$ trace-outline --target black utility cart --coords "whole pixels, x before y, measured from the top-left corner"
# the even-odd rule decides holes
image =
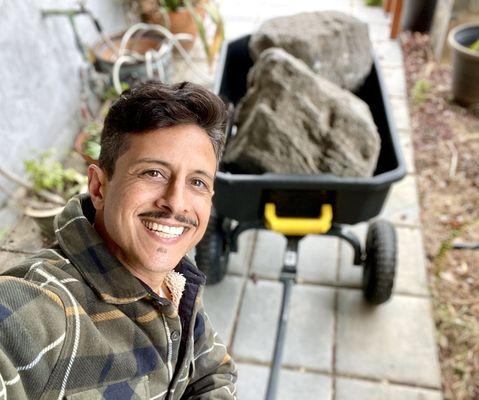
[[[392,224],[383,220],[375,220],[369,223],[365,246],[346,226],[370,220],[379,214],[387,196],[392,183],[400,180],[406,173],[388,101],[377,60],[375,60],[371,73],[356,94],[369,105],[381,138],[381,148],[378,162],[373,178],[342,178],[330,174],[312,175],[266,173],[259,175],[229,173],[220,165],[215,185],[214,207],[205,236],[196,249],[196,261],[200,269],[207,274],[209,284],[221,281],[226,271],[230,251],[237,251],[237,238],[242,231],[254,228],[275,230],[284,234],[287,239],[287,247],[280,279],[284,284],[283,299],[272,366],[268,385],[267,400],[275,398],[285,336],[291,290],[296,278],[297,250],[299,241],[307,234],[321,234],[340,237],[350,243],[354,250],[354,265],[363,266],[363,278],[362,287],[365,299],[372,304],[382,304],[391,297],[396,265],[396,241],[395,230]],[[248,51],[249,34],[228,43],[223,48],[215,91],[234,108],[245,93],[247,74],[253,64]],[[233,127],[231,122],[227,132],[229,137]]]

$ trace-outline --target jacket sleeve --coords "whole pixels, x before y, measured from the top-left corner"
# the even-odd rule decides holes
[[[33,399],[37,399],[42,395],[58,359],[65,340],[66,318],[62,301],[56,294],[34,283],[16,277],[0,276],[0,400]]]
[[[194,359],[192,365],[192,373],[189,383],[182,400],[231,400],[236,399],[236,388],[237,372],[235,364],[227,351],[227,349],[212,326],[201,302],[196,318],[194,334],[195,341],[194,350]]]

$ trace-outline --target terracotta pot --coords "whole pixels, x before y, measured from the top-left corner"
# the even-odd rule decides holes
[[[475,104],[479,104],[479,52],[473,50],[467,47],[479,39],[479,23],[470,23],[458,26],[449,33],[448,41],[452,50],[453,66],[453,80],[452,89],[455,100],[462,105],[466,106],[470,106]]]
[[[152,5],[150,0],[145,0],[140,2],[140,5],[142,13],[142,17],[145,22],[164,26],[174,34],[181,33],[187,33],[192,35],[196,39],[198,32],[194,19],[185,7],[181,7],[176,11],[167,13],[167,18],[159,9],[159,8]],[[186,50],[190,50],[194,44],[194,40],[192,41],[182,41],[182,45]],[[195,12],[203,18],[204,14],[203,8],[199,6],[195,6]]]
[[[55,240],[55,235],[53,223],[55,216],[62,212],[64,206],[41,210],[27,207],[23,210],[24,214],[34,219],[35,223],[38,225],[43,235],[51,241]]]
[[[95,160],[88,155],[84,153],[83,147],[85,142],[90,138],[90,134],[87,132],[80,132],[77,136],[74,143],[74,147],[76,151],[80,154],[87,164],[93,164],[98,165],[98,160]]]
[[[162,45],[165,39],[160,33],[151,32],[147,32],[139,37],[133,36],[127,43],[126,48],[143,55],[150,49],[158,50]],[[116,57],[113,51],[101,40],[93,46],[93,52],[95,59],[95,67],[98,71],[110,74],[112,72]],[[145,63],[139,61],[134,63],[130,62],[126,62],[121,66],[120,75],[121,80],[127,81],[129,77],[136,79],[146,76]],[[115,47],[119,49],[124,32],[111,36],[111,40]],[[164,60],[164,64],[168,64],[168,60]]]

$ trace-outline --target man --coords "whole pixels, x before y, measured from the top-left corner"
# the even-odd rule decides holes
[[[89,194],[72,198],[54,223],[58,246],[46,250],[0,277],[0,398],[11,399],[235,399],[236,367],[211,325],[200,303],[205,277],[184,255],[200,241],[206,229],[210,213],[215,173],[224,142],[223,131],[225,108],[220,99],[205,89],[190,83],[168,86],[157,83],[148,83],[124,93],[112,106],[105,120],[99,166],[91,165],[88,170]]]

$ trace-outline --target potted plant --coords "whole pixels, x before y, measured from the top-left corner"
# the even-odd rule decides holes
[[[54,151],[50,150],[40,154],[36,159],[24,160],[24,167],[28,178],[28,182],[22,185],[27,188],[26,196],[21,201],[24,206],[24,213],[33,218],[38,225],[45,236],[51,239],[54,238],[53,223],[54,218],[63,208],[69,198],[86,190],[87,181],[87,177],[79,172],[72,168],[66,168],[58,161],[53,158]]]
[[[449,45],[452,49],[453,77],[452,89],[455,100],[462,105],[469,106],[479,103],[479,22],[460,25],[450,31],[448,38]]]
[[[149,23],[162,25],[169,29],[173,34],[180,33],[188,33],[194,37],[199,36],[209,63],[211,65],[215,56],[219,50],[224,37],[224,23],[214,0],[130,0],[130,4],[138,11],[143,21]],[[209,22],[213,24],[214,30],[213,34],[209,36],[207,27]],[[185,44],[184,47],[192,47]]]

